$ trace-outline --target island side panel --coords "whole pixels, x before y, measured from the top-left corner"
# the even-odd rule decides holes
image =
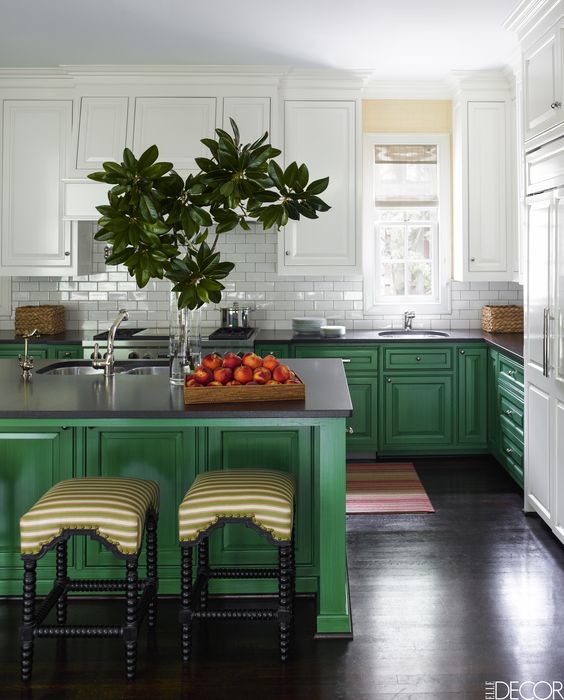
[[[318,637],[336,635],[352,635],[352,624],[349,607],[346,562],[346,449],[345,444],[346,428],[344,419],[328,419],[321,422],[319,436],[319,519],[318,523],[319,543],[319,577],[318,610],[316,630]]]

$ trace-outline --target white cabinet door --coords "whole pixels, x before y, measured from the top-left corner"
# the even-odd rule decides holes
[[[72,100],[5,100],[3,106],[2,145],[2,193],[0,274],[11,276],[33,274],[44,275],[71,274],[74,261],[69,222],[63,221],[63,178],[66,173],[72,114]]]
[[[95,97],[83,96],[80,101],[80,109],[76,142],[76,160],[74,166],[81,177],[96,170],[100,170],[104,161],[112,161],[121,162],[123,151],[126,145],[128,106],[129,101],[127,97]]]
[[[551,308],[549,322],[550,342],[549,363],[553,372],[557,391],[560,392],[560,397],[564,402],[564,188],[555,192],[554,199],[555,205],[554,209],[555,213],[554,260],[554,302]]]
[[[10,316],[12,311],[11,284],[11,278],[0,278],[0,316]]]
[[[524,55],[524,101],[525,123],[525,139],[529,139],[558,124],[564,120],[564,112],[562,108],[562,47],[560,33],[562,29],[558,26],[545,35],[530,49]]]
[[[529,503],[527,508],[531,506],[547,523],[551,524],[552,516],[552,488],[553,470],[551,448],[551,402],[550,395],[535,385],[527,383],[527,388],[525,396],[526,404],[526,421],[527,425],[525,481],[526,497]]]
[[[564,542],[564,401],[556,400],[555,405],[554,428],[554,462],[556,466],[555,470],[554,487],[554,530],[559,539]]]
[[[210,155],[205,146],[199,141],[203,138],[213,137],[216,121],[216,98],[176,97],[137,97],[135,103],[133,150],[137,157],[151,145],[156,144],[159,150],[159,161],[171,161],[180,175],[199,171],[194,158]]]
[[[468,243],[469,271],[474,272],[508,272],[508,172],[507,106],[504,101],[469,101],[468,106]]]
[[[247,98],[229,97],[224,97],[223,102],[223,129],[232,134],[229,118],[233,118],[237,124],[240,134],[241,143],[245,144],[254,142],[267,131],[270,133],[271,127],[271,114],[270,116],[271,102],[269,97],[251,97]]]
[[[321,214],[317,220],[302,219],[298,222],[289,221],[280,240],[278,272],[282,274],[355,274],[360,263],[357,242],[357,198],[356,194],[357,160],[356,105],[354,101],[336,101],[290,100],[285,102],[284,146],[285,166],[294,161],[308,164],[311,181],[329,176],[329,186],[321,196],[331,207],[330,211]]]

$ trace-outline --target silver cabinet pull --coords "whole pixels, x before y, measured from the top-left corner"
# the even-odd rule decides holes
[[[463,349],[460,350],[460,355],[464,355],[465,354],[465,350]]]
[[[512,410],[508,409],[505,412],[507,416],[512,417],[513,415],[513,414]]]
[[[351,362],[351,359],[343,358],[341,358],[343,363],[346,364]]]
[[[290,256],[291,254],[290,250],[286,250],[285,253],[286,256]]]
[[[471,262],[475,262],[476,258],[474,257],[472,257],[470,258]]]
[[[421,356],[416,356],[416,361],[419,362],[421,361]]]
[[[561,108],[562,104],[560,101],[553,101],[555,102],[551,103],[551,109],[557,109]]]
[[[388,377],[387,380],[386,378],[387,383],[391,383],[392,381],[392,379]]]
[[[346,429],[346,434],[350,435],[354,434],[354,430],[352,426],[347,426]]]
[[[509,447],[505,449],[505,452],[508,454],[512,454],[513,452],[513,450]]]

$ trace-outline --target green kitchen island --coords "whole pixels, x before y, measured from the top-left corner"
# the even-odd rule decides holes
[[[177,536],[177,507],[196,475],[209,470],[251,467],[285,470],[293,474],[297,484],[296,539],[297,591],[316,594],[318,607],[316,628],[318,636],[351,635],[345,544],[345,421],[353,411],[341,360],[294,359],[287,362],[306,382],[306,401],[184,406],[182,388],[171,387],[166,376],[117,374],[109,380],[100,375],[58,376],[41,373],[50,361],[37,361],[34,376],[27,384],[20,377],[17,360],[4,360],[0,365],[0,595],[20,595],[22,570],[19,554],[19,517],[52,485],[62,479],[86,476],[131,476],[153,479],[161,485],[161,503],[158,534],[159,592],[178,594],[180,557]],[[214,534],[209,545],[212,566],[268,566],[275,563],[277,553],[264,539],[246,527],[230,525]],[[69,546],[69,574],[76,578],[121,577],[123,568],[107,550],[88,538],[75,538]],[[275,580],[215,580],[211,592],[262,593],[275,591]],[[55,574],[54,557],[49,553],[38,570],[38,591],[48,591]]]

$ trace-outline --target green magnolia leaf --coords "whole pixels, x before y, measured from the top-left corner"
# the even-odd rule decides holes
[[[268,167],[268,173],[275,185],[280,190],[284,188],[284,173],[281,167],[274,161],[270,161]]]
[[[240,141],[240,133],[237,125],[235,121],[230,117],[229,120],[233,131],[235,144],[238,145]]]
[[[139,170],[142,171],[155,163],[158,157],[159,153],[158,149],[156,145],[151,145],[140,157],[138,163]]]
[[[206,172],[213,171],[218,165],[213,161],[207,158],[199,157],[195,159],[198,166],[202,171]]]
[[[123,156],[125,165],[134,173],[137,169],[138,162],[135,157],[129,148],[125,148],[123,152]]]
[[[107,173],[105,172],[95,172],[90,174],[86,177],[94,181],[101,182],[107,182]]]
[[[109,256],[105,261],[107,265],[116,265],[124,263],[131,255],[134,249],[128,247],[123,250],[116,253],[116,252]]]
[[[151,275],[148,269],[143,267],[139,267],[135,272],[136,283],[139,288],[145,287],[151,279]]]
[[[116,163],[111,161],[103,162],[103,167],[106,172],[114,174],[120,177],[126,178],[127,174],[124,168],[120,165]]]
[[[329,178],[328,177],[317,180],[311,182],[306,189],[307,194],[317,195],[324,191],[327,187],[329,182]]]
[[[297,178],[298,172],[298,167],[296,162],[292,162],[286,169],[284,173],[284,184],[288,187],[292,188]]]
[[[145,170],[141,173],[144,178],[154,179],[155,178],[160,178],[168,172],[173,169],[173,164],[169,162],[162,162],[160,163],[156,163],[144,169]]]
[[[297,183],[302,190],[306,187],[309,179],[309,172],[307,167],[304,163],[298,168],[297,179]]]

